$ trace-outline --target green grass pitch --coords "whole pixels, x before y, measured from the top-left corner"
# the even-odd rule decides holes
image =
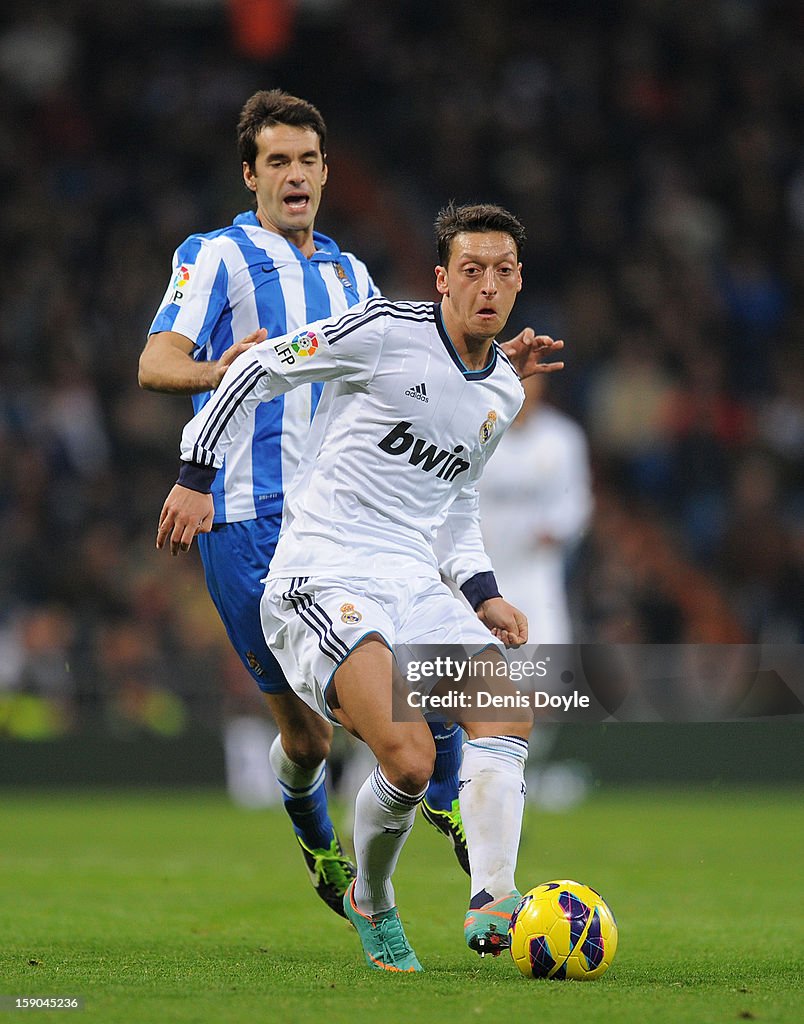
[[[692,790],[606,790],[566,814],[547,814],[529,806],[517,877],[522,889],[556,877],[576,878],[597,887],[615,910],[621,935],[617,959],[606,977],[591,983],[526,981],[507,956],[482,961],[462,945],[462,921],[469,888],[445,841],[420,818],[402,856],[397,874],[397,894],[407,932],[426,970],[419,976],[388,976],[365,968],[356,935],[314,897],[282,811],[250,812],[236,808],[220,793],[0,793],[0,996],[81,996],[86,1009],[26,1011],[24,1016],[128,1024],[261,1021],[393,1024],[404,1021],[534,1020],[540,1023],[597,1021],[642,1024],[718,1024],[731,1021],[790,1022],[801,1020],[804,887],[801,868],[802,796],[801,788],[753,789],[701,788]]]

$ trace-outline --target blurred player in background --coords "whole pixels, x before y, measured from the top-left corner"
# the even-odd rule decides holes
[[[502,590],[528,617],[530,644],[570,644],[576,642],[569,605],[567,574],[572,555],[588,527],[593,508],[589,454],[585,432],[579,424],[544,400],[546,378],[533,376],[524,381],[525,399],[520,415],[503,438],[479,485],[481,518],[484,541]],[[584,799],[588,789],[588,771],[584,765],[573,760],[551,762],[550,758],[558,738],[561,724],[541,722],[532,734],[527,775],[528,799],[550,810],[565,809]]]
[[[502,441],[479,486],[482,528],[485,545],[506,596],[528,616],[530,643],[567,644],[574,642],[567,592],[566,574],[567,558],[582,537],[590,521],[593,505],[588,448],[585,433],[579,424],[544,401],[545,377],[533,376],[523,383],[526,398],[519,416]]]
[[[344,310],[378,292],[365,265],[313,227],[327,177],[325,124],[317,108],[303,100],[276,90],[257,92],[244,104],[237,129],[244,183],[256,198],[256,209],[237,216],[230,227],[189,237],[175,252],[171,279],[140,358],[140,386],[157,391],[191,394],[196,412],[204,406],[234,358],[261,337],[277,337],[309,322]],[[274,553],[279,532],[285,489],[297,466],[323,386],[315,382],[258,407],[228,456],[215,484],[215,525],[198,540],[208,588],[235,650],[263,693],[279,730],[269,756],[312,881],[322,900],[342,914],[342,896],[354,873],[329,817],[325,780],[325,761],[330,749],[333,728],[294,695],[264,641],[259,615],[262,579]],[[456,802],[462,738],[459,728],[433,727],[438,733],[436,766],[427,798],[428,819],[451,840],[461,866],[468,871],[463,829]],[[541,352],[552,350],[553,343],[526,330],[510,345],[525,371],[555,369],[561,364],[539,365]]]
[[[480,206],[443,209],[437,220],[439,304],[371,299],[347,314],[318,322],[297,333],[257,345],[237,358],[211,400],[184,429],[180,476],[162,508],[156,546],[188,551],[194,536],[211,528],[215,507],[210,492],[224,457],[260,404],[307,382],[329,381],[312,426],[311,439],[286,499],[282,533],[266,581],[261,611],[265,635],[295,691],[324,718],[341,724],[368,744],[379,762],[357,795],[354,833],[358,872],[344,898],[344,910],[359,934],[370,968],[406,972],[422,970],[399,920],[391,877],[432,773],[435,751],[431,732],[420,713],[405,721],[393,716],[393,693],[405,691],[392,652],[394,644],[457,644],[504,667],[489,631],[505,646],[528,640],[524,615],[501,597],[480,533],[476,483],[500,439],[520,409],[524,395],[517,373],[493,341],[505,324],[522,285],[520,255],[525,231],[513,215],[496,206]],[[520,897],[513,882],[524,806],[524,773],[531,722],[530,708],[496,722],[462,720],[468,735],[461,768],[460,805],[471,864],[470,904],[463,924],[467,945],[479,952],[499,952],[507,944],[507,923]],[[439,570],[459,586],[476,615],[442,583]],[[515,694],[506,677],[482,682],[501,694]],[[440,527],[445,554],[439,559],[433,544]]]

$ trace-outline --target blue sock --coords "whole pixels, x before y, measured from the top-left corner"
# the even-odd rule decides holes
[[[271,747],[270,760],[282,792],[284,807],[291,820],[294,831],[310,850],[328,849],[335,837],[334,829],[328,810],[326,784],[326,766],[323,762],[311,771],[302,768],[289,759],[282,748],[278,736]]]
[[[428,805],[437,810],[451,810],[453,803],[458,797],[459,774],[462,761],[463,731],[459,725],[452,723],[430,722],[429,726],[435,742],[436,754],[434,770],[425,798]]]

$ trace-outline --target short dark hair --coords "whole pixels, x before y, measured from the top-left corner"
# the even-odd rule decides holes
[[[253,169],[257,154],[257,137],[262,129],[280,124],[295,126],[311,130],[318,135],[322,157],[326,158],[326,126],[322,116],[317,108],[309,102],[278,89],[258,91],[247,100],[241,111],[237,127],[237,141],[241,160]]]
[[[452,242],[457,234],[465,232],[490,232],[497,231],[509,234],[515,243],[518,262],[526,237],[525,228],[516,217],[501,206],[490,204],[475,204],[458,206],[452,201],[440,210],[435,221],[435,232],[439,264],[447,267]]]

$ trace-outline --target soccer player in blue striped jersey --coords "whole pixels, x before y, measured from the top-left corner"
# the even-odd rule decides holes
[[[176,249],[170,281],[151,328],[140,362],[139,384],[151,390],[190,393],[196,412],[207,403],[232,359],[260,338],[278,336],[321,317],[341,312],[378,292],[364,263],[313,228],[327,174],[325,124],[318,110],[306,101],[276,90],[256,92],[244,105],[237,128],[244,183],[256,200],[256,208],[238,215],[230,227],[190,237]],[[333,828],[327,805],[325,762],[333,730],[295,696],[266,645],[258,615],[262,583],[279,535],[285,489],[295,472],[321,392],[321,385],[313,384],[259,408],[228,458],[215,487],[216,523],[199,547],[207,585],[234,648],[263,693],[279,730],[269,757],[314,888],[334,911],[343,914],[342,895],[355,872]]]

